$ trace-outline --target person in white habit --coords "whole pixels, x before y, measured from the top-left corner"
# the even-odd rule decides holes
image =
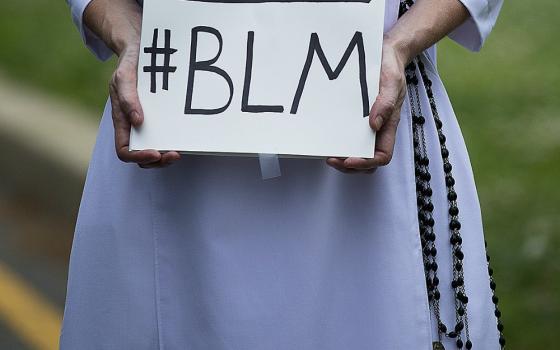
[[[281,176],[263,181],[259,168],[259,158],[181,155],[176,152],[128,151],[129,127],[142,124],[142,109],[135,89],[142,6],[133,0],[68,0],[72,15],[87,46],[103,61],[115,53],[120,58],[110,84],[110,97],[103,114],[82,197],[70,261],[68,291],[59,348],[63,350],[115,349],[206,350],[257,350],[470,349],[499,349],[504,342],[497,303],[487,265],[480,210],[469,159],[456,118],[436,69],[436,42],[447,35],[468,49],[478,51],[492,29],[503,1],[499,0],[423,0],[411,1],[387,0],[380,92],[371,109],[370,126],[378,132],[374,159],[280,159]],[[460,243],[449,244],[450,233],[459,232],[455,219],[460,220]],[[424,158],[429,158],[430,189],[426,189],[426,176]],[[261,159],[264,173],[277,164]],[[448,164],[453,164],[453,187],[449,186]],[[421,129],[425,141],[420,148],[417,137]],[[446,137],[444,146],[440,143],[442,127]],[[434,261],[439,264],[436,283]],[[421,88],[415,101],[415,86]],[[429,107],[437,103],[437,114]]]

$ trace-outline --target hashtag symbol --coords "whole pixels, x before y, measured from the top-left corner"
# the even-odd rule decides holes
[[[151,47],[145,47],[143,52],[151,55],[151,61],[149,66],[144,66],[142,71],[150,73],[151,82],[150,87],[150,92],[155,93],[156,91],[156,75],[161,72],[163,79],[162,84],[162,89],[168,90],[169,73],[175,72],[178,67],[170,66],[170,56],[178,50],[170,47],[170,35],[171,33],[169,29],[164,30],[165,39],[164,47],[158,47],[158,28],[154,29],[152,45]],[[159,66],[157,64],[157,59],[158,55],[163,55],[164,61],[163,65]]]

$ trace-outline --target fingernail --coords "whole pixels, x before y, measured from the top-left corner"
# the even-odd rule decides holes
[[[134,124],[140,123],[140,116],[138,112],[134,111],[131,114],[131,119]]]
[[[379,131],[383,124],[383,119],[381,115],[377,115],[374,121],[375,130],[378,131]]]

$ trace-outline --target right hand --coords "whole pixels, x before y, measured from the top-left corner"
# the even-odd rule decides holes
[[[112,76],[109,89],[112,108],[112,117],[115,134],[115,145],[117,156],[121,161],[137,163],[140,167],[145,168],[165,167],[180,159],[180,153],[172,151],[161,153],[156,150],[151,150],[129,151],[129,143],[131,126],[137,127],[141,125],[143,121],[143,111],[139,99],[137,91],[137,73],[139,49],[139,38],[132,44],[128,44],[120,53],[117,67]]]

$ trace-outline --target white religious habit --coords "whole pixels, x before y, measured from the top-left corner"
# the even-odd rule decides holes
[[[257,157],[186,156],[169,168],[149,170],[119,161],[115,154],[110,103],[104,110],[81,201],[70,262],[68,289],[61,339],[61,350],[188,350],[294,350],[431,349],[438,336],[435,319],[429,307],[417,210],[411,104],[403,104],[392,163],[371,174],[342,174],[318,159],[280,159],[281,176],[263,181]],[[480,209],[468,155],[457,121],[435,66],[435,46],[427,51],[426,69],[445,130],[460,211],[465,286],[468,297],[469,330],[474,349],[500,349],[488,277]],[[426,151],[430,158],[435,227],[441,239],[437,239],[442,321],[451,326],[455,319],[455,297],[451,286],[451,246],[448,240],[448,202],[437,130],[431,117],[428,97],[422,95],[420,101],[426,120],[425,128]],[[501,6],[501,0],[461,0],[473,16],[449,36],[470,50],[479,50],[492,28]],[[82,14],[90,0],[69,0],[72,14],[87,46],[101,59],[106,59],[113,53],[82,23]],[[399,0],[386,0],[385,31],[391,28],[398,18]],[[454,339],[443,339],[446,350],[456,348]]]

